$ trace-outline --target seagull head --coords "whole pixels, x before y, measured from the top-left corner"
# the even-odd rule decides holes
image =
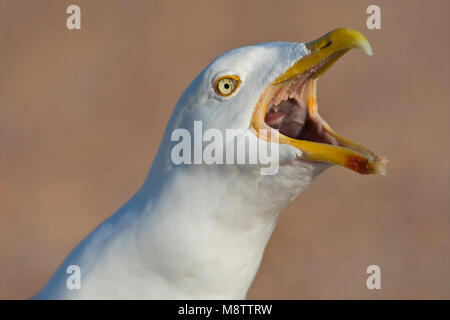
[[[362,174],[384,174],[386,161],[364,147],[338,135],[318,113],[316,92],[317,80],[331,65],[352,48],[359,48],[370,55],[371,48],[367,40],[358,32],[348,29],[337,29],[312,42],[304,43],[267,43],[235,49],[214,60],[198,75],[181,96],[173,112],[154,163],[145,183],[134,197],[115,214],[101,225],[75,249],[36,298],[41,299],[138,298],[243,299],[257,271],[266,245],[282,209],[307,187],[316,175],[335,163]],[[198,148],[202,160],[213,142],[214,160],[221,160],[216,156],[224,150],[227,160],[231,145],[234,150],[236,140],[247,146],[247,136],[257,141],[258,148],[244,148],[244,158],[260,155],[260,144],[277,150],[280,174],[263,177],[254,173],[263,167],[258,163],[247,165],[223,165],[219,162],[206,163],[198,160]],[[67,266],[77,266],[83,273],[83,290],[68,290]],[[181,162],[174,161],[174,154],[180,156]],[[228,130],[234,131],[229,141]]]
[[[166,136],[178,128],[184,128],[194,135],[193,123],[201,120],[202,130],[217,129],[222,132],[229,129],[240,129],[242,134],[250,133],[266,143],[272,144],[276,143],[279,148],[280,164],[287,165],[300,162],[325,167],[336,164],[345,167],[362,174],[385,174],[387,160],[364,147],[343,137],[333,130],[319,114],[316,95],[317,81],[339,58],[353,48],[358,48],[368,55],[372,54],[371,46],[364,36],[352,29],[342,28],[332,31],[316,40],[307,43],[285,42],[264,43],[235,49],[222,55],[209,64],[196,78],[181,96],[166,130]]]

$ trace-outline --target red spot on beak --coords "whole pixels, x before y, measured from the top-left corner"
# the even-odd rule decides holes
[[[352,170],[353,170],[361,174],[370,174],[369,161],[363,157],[351,155],[347,157],[347,161],[345,166]]]

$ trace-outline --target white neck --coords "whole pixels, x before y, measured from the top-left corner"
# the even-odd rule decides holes
[[[280,211],[309,185],[312,181],[325,167],[298,161],[292,165],[281,166],[277,176],[261,176],[258,169],[247,166],[225,165],[193,165],[168,167],[159,154],[143,187],[125,206],[101,225],[72,252],[37,298],[175,298],[201,298],[205,299],[224,298],[243,299],[257,271],[266,245],[274,228]],[[67,290],[65,286],[67,265],[79,264],[82,274],[82,290]]]

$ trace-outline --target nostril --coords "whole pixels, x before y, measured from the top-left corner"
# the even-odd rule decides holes
[[[329,40],[325,43],[326,44],[319,49],[323,49],[328,47],[333,43]]]

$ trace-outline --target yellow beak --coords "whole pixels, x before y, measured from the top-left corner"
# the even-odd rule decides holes
[[[317,78],[321,75],[342,56],[352,48],[361,48],[368,56],[372,54],[371,46],[365,37],[355,30],[344,28],[340,28],[330,32],[316,40],[305,44],[311,53],[295,63],[274,81],[264,93],[255,109],[252,120],[251,127],[260,138],[277,141],[281,144],[291,144],[302,151],[304,160],[326,162],[343,166],[362,174],[385,174],[387,161],[386,157],[380,157],[366,148],[350,141],[337,134],[318,114],[316,91]],[[291,79],[309,74],[304,90],[307,95],[307,106],[309,117],[319,122],[324,131],[334,139],[335,143],[331,144],[297,139],[284,135],[268,126],[265,122],[265,117],[269,103],[273,100],[275,96]],[[269,134],[259,135],[260,128],[267,130]]]

